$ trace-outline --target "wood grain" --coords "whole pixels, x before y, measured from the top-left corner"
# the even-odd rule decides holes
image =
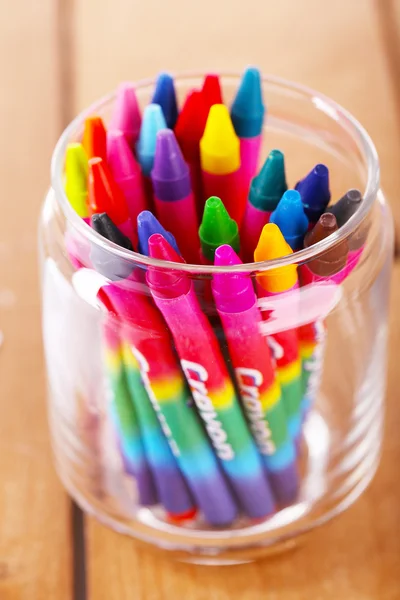
[[[49,157],[59,129],[59,96],[55,47],[55,4],[50,0],[43,0],[39,3],[26,0],[15,6],[5,2],[0,3],[0,67],[2,87],[0,98],[0,199],[2,211],[0,226],[0,327],[4,334],[4,342],[0,350],[0,482],[0,600],[71,600],[71,566],[69,520],[70,503],[56,477],[52,463],[46,415],[44,369],[41,344],[37,262],[37,219],[40,205],[49,182]]]

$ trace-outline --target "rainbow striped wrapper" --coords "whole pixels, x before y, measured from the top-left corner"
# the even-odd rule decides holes
[[[305,418],[315,401],[315,398],[318,391],[322,375],[326,335],[326,328],[323,320],[316,321],[299,327],[300,354],[302,361],[302,378],[303,398],[301,407],[303,420]]]

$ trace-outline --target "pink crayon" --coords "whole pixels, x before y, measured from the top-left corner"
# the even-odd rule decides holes
[[[172,129],[160,130],[157,135],[155,156],[153,169],[151,175],[153,186],[155,207],[157,215],[162,225],[173,234],[184,258],[191,263],[198,263],[199,246],[198,225],[195,200],[192,190],[189,168],[184,159]]]
[[[141,115],[134,87],[131,83],[121,83],[118,89],[113,112],[110,123],[109,130],[118,130],[122,131],[129,146],[133,149],[138,139],[141,125]]]
[[[218,457],[243,510],[249,517],[256,518],[266,517],[274,511],[274,499],[258,452],[243,415],[215,334],[208,320],[202,312],[189,277],[183,271],[147,268],[147,281],[154,299],[170,329],[181,364],[196,404]],[[153,234],[149,241],[150,257],[181,263],[182,259],[161,235]]]
[[[122,131],[114,130],[109,130],[107,136],[107,160],[114,179],[118,186],[122,191],[125,199],[133,229],[133,241],[135,248],[137,244],[137,234],[136,225],[138,214],[147,208],[146,204],[146,200],[140,167],[134,157],[126,139]]]
[[[262,142],[262,132],[264,119],[265,109],[262,96],[261,79],[259,70],[255,68],[247,68],[244,74],[238,91],[231,108],[231,118],[236,133],[240,141],[241,172],[247,190],[250,182],[255,175],[257,170]]]

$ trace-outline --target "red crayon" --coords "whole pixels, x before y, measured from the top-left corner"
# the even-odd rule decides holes
[[[205,76],[202,88],[202,94],[206,105],[209,111],[212,105],[217,104],[223,104],[222,93],[218,74],[209,74]]]

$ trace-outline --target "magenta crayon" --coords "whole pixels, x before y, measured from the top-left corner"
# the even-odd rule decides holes
[[[258,69],[252,67],[245,70],[238,90],[232,104],[230,114],[235,131],[240,141],[241,171],[246,187],[248,187],[257,170],[259,160],[262,141],[262,134],[265,112],[265,108],[263,100],[260,73]]]
[[[231,217],[240,225],[244,211],[247,192],[240,169],[240,145],[231,121],[228,109],[223,104],[216,104],[211,107],[203,136],[200,142],[200,151],[203,183],[204,201],[211,196],[216,196],[222,199],[227,210]]]
[[[138,139],[141,126],[141,116],[139,107],[134,86],[126,82],[119,85],[112,115],[109,127],[109,130],[118,130],[122,131],[131,149],[133,149]]]
[[[297,330],[289,327],[282,321],[279,331],[270,335],[269,340],[276,360],[278,377],[281,386],[283,399],[288,419],[288,427],[293,439],[297,441],[301,432],[301,404],[302,398],[301,363]],[[298,283],[297,269],[296,265],[291,264],[286,266],[269,270],[257,275],[259,296],[272,296],[283,294],[292,302],[291,310],[296,310],[298,301],[297,293]],[[255,262],[276,259],[293,253],[276,224],[270,223],[263,228],[254,256]]]
[[[192,190],[189,169],[184,159],[173,131],[167,129],[158,132],[157,137],[154,164],[151,176],[153,185],[155,208],[157,216],[163,226],[172,233],[183,256],[187,262],[198,263],[199,248],[198,225],[195,200]]]
[[[119,315],[123,340],[123,355],[127,372],[135,391],[138,370],[140,372],[143,388],[147,393],[147,398],[142,398],[143,402],[150,401],[174,456],[186,480],[198,506],[209,523],[216,526],[230,525],[237,516],[237,506],[210,443],[197,415],[185,380],[174,352],[171,338],[161,315],[150,299],[141,293],[134,276],[128,280],[116,284],[103,286],[101,290],[111,301],[113,310]],[[171,484],[171,494],[175,490]]]
[[[305,177],[296,184],[295,189],[300,193],[304,208],[305,213],[309,221],[310,230],[316,224],[319,218],[326,208],[330,201],[329,174],[328,168],[323,164],[317,164]]]
[[[255,440],[268,472],[275,496],[280,503],[287,504],[293,502],[298,494],[299,482],[295,447],[287,427],[287,420],[279,382],[275,373],[275,368],[266,337],[261,334],[262,317],[257,304],[257,299],[250,276],[244,273],[226,273],[217,273],[213,276],[212,287],[216,306],[222,323],[244,408]],[[215,253],[215,265],[224,267],[243,264],[230,245],[219,246]]]
[[[129,146],[125,136],[122,131],[113,130],[109,130],[107,136],[107,160],[114,179],[118,186],[122,190],[127,206],[129,215],[133,228],[133,242],[135,247],[137,244],[137,237],[136,222],[139,213],[147,208],[142,176],[140,168]]]
[[[284,156],[281,151],[275,149],[270,152],[259,173],[252,181],[247,199],[245,211],[240,231],[241,237],[241,252],[245,262],[252,262],[254,251],[261,233],[263,226],[269,222],[271,214],[276,208],[282,196],[287,189],[285,171]]]
[[[202,312],[189,277],[183,272],[162,269],[153,269],[149,267],[146,276],[155,302],[169,326],[181,364],[196,404],[218,457],[243,510],[249,517],[258,518],[267,516],[274,511],[274,499],[258,452],[244,417],[217,340],[208,320]],[[155,234],[149,240],[150,257],[181,263],[183,261],[161,235]]]
[[[200,159],[200,140],[203,135],[208,115],[209,108],[206,105],[202,93],[198,90],[193,90],[188,94],[180,113],[174,131],[185,159],[189,167],[193,191],[196,199],[197,213],[199,220],[201,216],[204,204],[202,182]]]

